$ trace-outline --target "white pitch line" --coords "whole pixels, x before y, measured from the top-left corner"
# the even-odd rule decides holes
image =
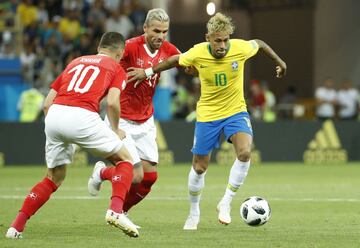
[[[302,202],[360,202],[360,199],[356,198],[266,198],[270,201],[281,201]],[[109,197],[105,197],[103,196],[99,197],[83,196],[54,196],[50,199],[59,200],[96,200],[109,199]],[[158,196],[159,197],[153,196],[155,197],[149,197],[145,199],[149,200],[153,200],[174,201],[183,201],[188,199],[188,197],[184,197]],[[26,195],[0,195],[0,199],[3,200],[13,200],[24,199]],[[212,197],[213,198],[205,198],[209,200],[211,200],[216,199]]]

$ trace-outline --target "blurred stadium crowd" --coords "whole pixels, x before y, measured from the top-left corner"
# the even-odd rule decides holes
[[[42,103],[51,83],[63,69],[66,64],[76,57],[96,53],[97,44],[102,34],[107,31],[116,31],[121,33],[127,38],[142,34],[143,25],[149,6],[145,6],[146,1],[132,0],[47,0],[12,0],[0,2],[0,59],[20,58],[22,79],[29,89],[23,91],[18,102],[18,109],[20,113],[20,120],[25,122],[37,120],[41,120],[41,109]],[[337,90],[332,79],[326,79],[321,87],[315,90],[313,99],[298,99],[296,86],[289,86],[286,94],[277,99],[265,81],[254,79],[246,83],[248,108],[253,119],[272,122],[278,119],[323,119],[332,118],[353,120],[358,118],[360,97],[357,89],[353,87],[351,81],[345,80]],[[200,94],[200,81],[196,78],[192,78],[176,70],[168,72],[168,77],[164,77],[171,92],[170,110],[172,118],[179,119],[194,120],[195,116],[196,103]]]

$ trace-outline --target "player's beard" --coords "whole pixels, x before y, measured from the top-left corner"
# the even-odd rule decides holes
[[[163,40],[154,40],[151,44],[153,49],[156,50],[158,50],[161,46],[163,44]]]
[[[226,53],[226,50],[217,50],[215,54],[216,59],[217,58],[221,58],[225,57]]]

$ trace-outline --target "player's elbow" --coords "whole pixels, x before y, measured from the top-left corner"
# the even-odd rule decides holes
[[[262,40],[258,39],[254,39],[254,41],[258,44],[259,48],[260,49],[264,49],[266,47],[266,43]]]

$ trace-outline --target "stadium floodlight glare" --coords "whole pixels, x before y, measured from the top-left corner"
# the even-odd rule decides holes
[[[216,6],[214,2],[210,2],[208,3],[206,8],[207,12],[208,15],[212,15],[214,14],[216,10]]]

